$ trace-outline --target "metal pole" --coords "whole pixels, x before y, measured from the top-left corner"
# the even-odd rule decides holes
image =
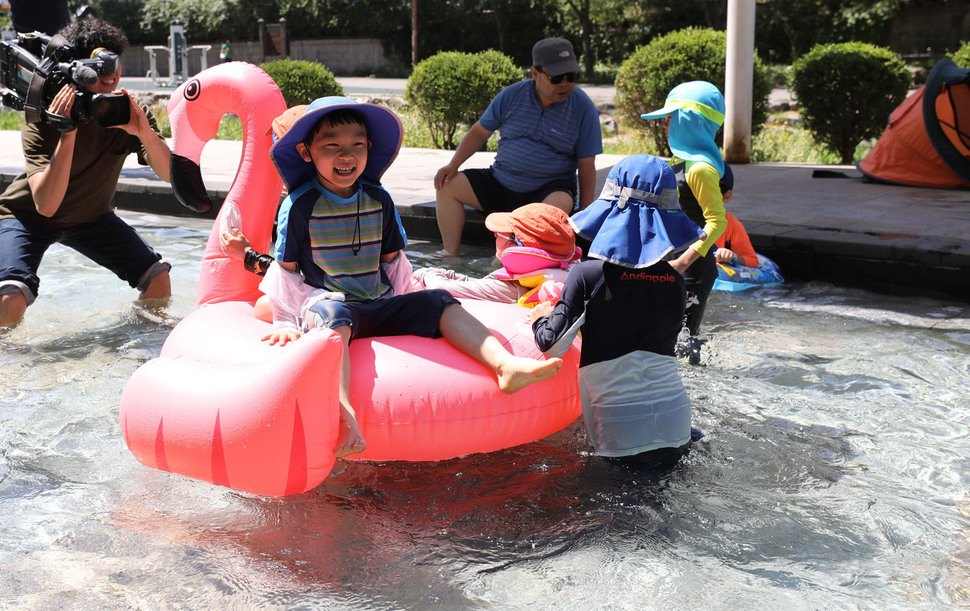
[[[746,163],[750,162],[753,83],[754,42],[756,0],[728,0],[726,65],[725,70],[725,99],[726,111],[724,129],[724,159],[731,163]]]
[[[411,60],[413,65],[418,64],[418,0],[412,0],[411,38],[412,54]]]

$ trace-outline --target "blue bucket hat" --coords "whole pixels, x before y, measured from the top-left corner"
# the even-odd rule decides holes
[[[670,253],[682,250],[695,241],[704,237],[704,233],[681,209],[677,193],[677,180],[668,163],[652,155],[640,154],[624,158],[611,169],[599,198],[569,219],[577,233],[591,242],[588,255],[622,266],[634,268],[649,267],[663,259]]]
[[[339,96],[330,96],[317,99],[308,106],[305,111],[277,141],[270,150],[270,155],[288,190],[292,191],[316,177],[316,169],[312,163],[304,161],[297,148],[297,144],[303,142],[314,125],[327,114],[340,109],[351,109],[363,114],[368,138],[371,143],[362,177],[369,182],[380,184],[380,179],[397,156],[403,141],[403,129],[400,121],[394,112],[382,106],[358,102],[350,98]]]
[[[669,146],[674,155],[687,161],[705,161],[717,169],[719,176],[723,176],[724,170],[723,158],[715,142],[715,137],[724,121],[725,105],[723,96],[716,86],[706,81],[693,81],[677,85],[668,95],[663,108],[640,116],[644,119],[657,119],[672,115],[668,133]]]

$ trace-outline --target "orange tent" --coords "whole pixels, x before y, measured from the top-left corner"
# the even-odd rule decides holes
[[[928,76],[926,84],[910,96],[892,112],[886,130],[866,157],[855,165],[867,179],[894,184],[942,188],[970,188],[970,69],[959,68],[949,57],[938,61]]]

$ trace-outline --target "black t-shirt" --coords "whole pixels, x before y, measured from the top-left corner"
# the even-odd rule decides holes
[[[673,356],[677,338],[683,325],[686,294],[684,279],[665,261],[647,268],[635,269],[619,266],[599,260],[588,260],[571,269],[560,299],[551,315],[540,319],[534,324],[537,346],[545,352],[585,313],[585,321],[582,326],[582,346],[580,366],[611,360],[638,350]]]
[[[66,0],[10,0],[11,19],[16,33],[27,33],[39,31],[52,36],[63,27],[70,23],[71,16]]]

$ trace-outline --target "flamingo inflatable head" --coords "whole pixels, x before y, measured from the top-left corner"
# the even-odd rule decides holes
[[[207,69],[181,85],[171,96],[168,107],[173,139],[171,163],[171,180],[174,193],[182,204],[197,212],[206,213],[213,207],[201,176],[200,162],[203,148],[216,135],[222,115],[233,113],[240,118],[243,129],[242,153],[236,175],[212,229],[205,249],[199,281],[199,305],[227,301],[246,301],[252,304],[259,296],[259,277],[246,271],[243,266],[223,253],[220,246],[220,234],[224,219],[235,207],[240,217],[232,223],[248,238],[255,249],[266,253],[269,249],[273,223],[280,200],[282,182],[269,156],[273,120],[286,110],[284,98],[272,78],[255,65],[244,62],[228,62]]]

